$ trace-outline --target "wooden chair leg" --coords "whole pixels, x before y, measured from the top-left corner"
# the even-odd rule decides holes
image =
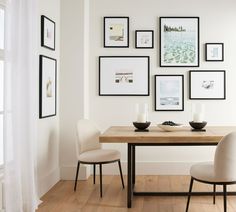
[[[224,212],[227,212],[227,185],[223,185],[224,201]]]
[[[78,161],[77,165],[77,169],[76,174],[74,187],[74,191],[76,191],[77,182],[79,171],[80,166],[80,162]]]
[[[93,164],[93,182],[95,185],[96,177],[96,164]]]
[[[124,189],[125,188],[124,183],[122,171],[120,159],[118,162],[120,173],[121,180],[123,188]]]
[[[99,164],[100,170],[100,196],[102,199],[102,164]]]
[[[189,205],[191,196],[192,189],[194,180],[191,176],[191,179],[189,189],[188,197],[186,209],[186,212],[188,212]]]
[[[216,192],[216,184],[214,184],[213,187],[213,204],[215,204]]]

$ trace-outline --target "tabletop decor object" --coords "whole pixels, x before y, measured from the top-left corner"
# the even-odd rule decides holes
[[[129,17],[104,17],[104,48],[128,48],[129,46]]]
[[[206,121],[198,122],[190,121],[189,123],[192,128],[193,128],[192,131],[205,131],[207,130],[203,128],[207,125],[207,122]]]
[[[133,122],[133,124],[135,127],[136,128],[135,131],[146,131],[146,132],[150,130],[146,129],[150,126],[151,122],[148,121],[148,104],[146,103],[136,103],[135,106],[136,120],[138,121]]]
[[[203,122],[205,118],[205,105],[202,103],[198,103],[196,104],[192,104],[192,118],[193,122]]]
[[[163,130],[168,132],[172,132],[177,131],[186,130],[186,127],[181,124],[173,122],[174,121],[166,121],[161,124],[156,125]]]
[[[199,67],[199,17],[160,17],[160,67]]]
[[[143,123],[148,121],[148,104],[146,103],[136,103],[135,106],[136,119],[137,121],[135,122],[139,122]]]
[[[133,122],[134,127],[136,128],[135,131],[136,132],[147,132],[150,130],[146,129],[150,126],[151,122]]]

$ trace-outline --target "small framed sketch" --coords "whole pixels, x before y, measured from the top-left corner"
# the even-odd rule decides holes
[[[41,55],[40,54],[40,59],[39,63],[40,69],[40,80],[39,85],[40,83],[39,98],[39,104],[40,102],[39,109],[39,116],[40,118],[44,118],[57,115],[56,114],[56,99],[57,73],[56,75],[57,69],[57,63],[56,59],[55,59]]]
[[[224,44],[222,43],[206,43],[205,46],[205,60],[208,61],[212,61],[217,62],[217,61],[219,62],[224,61]]]
[[[225,71],[223,70],[212,71],[206,70],[199,70],[195,71],[190,71],[189,74],[189,87],[190,91],[189,92],[189,98],[193,100],[222,100],[226,99],[226,85],[225,80],[226,82],[225,75]]]
[[[99,56],[99,95],[102,96],[149,96],[149,77],[150,73],[149,68],[149,56]]]
[[[142,48],[146,49],[153,48],[154,44],[153,46],[154,38],[154,31],[152,30],[136,30],[135,33],[135,48]]]
[[[199,17],[160,17],[160,67],[199,67]]]
[[[41,46],[48,48],[52,50],[55,50],[55,22],[50,19],[47,17],[43,15],[41,17]]]
[[[154,76],[155,82],[155,111],[183,111],[184,109],[184,76],[182,75],[156,75]]]
[[[107,48],[128,48],[129,46],[129,17],[104,17],[104,47]]]

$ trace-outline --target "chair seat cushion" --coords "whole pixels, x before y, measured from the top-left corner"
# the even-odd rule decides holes
[[[80,155],[79,156],[79,161],[83,162],[92,163],[107,162],[117,160],[121,159],[120,158],[120,152],[116,150],[103,149],[99,149],[97,150],[93,150],[85,152]]]
[[[190,175],[194,178],[198,180],[209,182],[218,182],[218,179],[216,179],[214,170],[214,166],[213,162],[201,162],[203,163],[198,163],[192,166],[190,170]]]

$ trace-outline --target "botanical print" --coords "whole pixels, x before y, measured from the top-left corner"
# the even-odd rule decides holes
[[[122,24],[111,24],[109,27],[109,36],[110,40],[117,41],[123,41],[124,39],[124,25]]]
[[[171,105],[180,105],[180,97],[179,80],[162,80],[164,81],[160,81],[160,105],[166,105],[164,106]]]
[[[197,20],[189,18],[167,18],[162,21],[162,41],[161,39],[162,45],[162,56],[161,54],[162,59],[162,63],[165,65],[179,66],[184,65],[198,65],[198,24]]]
[[[40,55],[40,104],[39,108],[40,113],[39,116],[40,118],[44,118],[56,115],[56,60],[52,58],[46,56]]]
[[[52,82],[50,77],[49,77],[46,84],[46,96],[49,98],[53,97],[52,96]]]
[[[130,70],[125,71],[127,70],[121,70],[115,73],[115,83],[126,83],[130,84],[128,83],[133,83],[133,72],[128,71]]]

